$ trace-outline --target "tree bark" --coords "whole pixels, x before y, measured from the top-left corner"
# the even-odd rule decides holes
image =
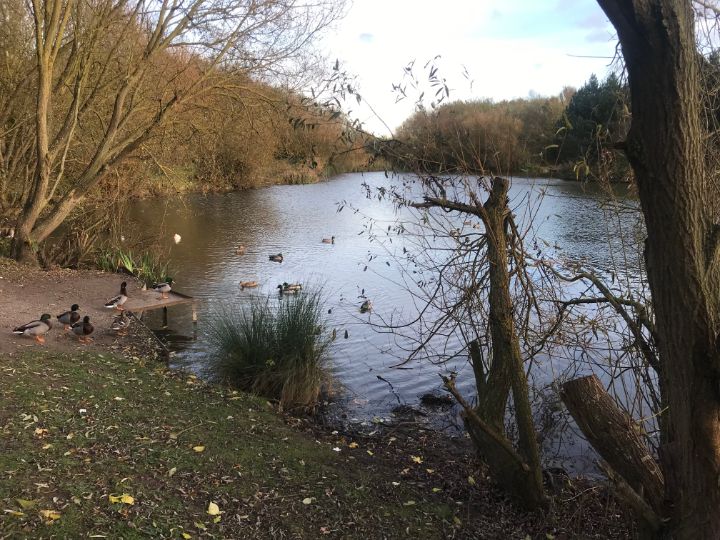
[[[661,535],[681,539],[717,539],[720,532],[720,354],[718,347],[720,277],[718,255],[718,226],[712,222],[716,201],[707,200],[712,193],[707,184],[701,123],[701,87],[691,3],[685,0],[597,0],[617,30],[627,68],[631,92],[632,122],[626,145],[626,152],[636,176],[647,232],[645,256],[659,339],[661,389],[666,409],[660,449],[665,482],[665,525]]]
[[[644,499],[656,514],[661,515],[663,508],[663,496],[664,486],[662,472],[638,432],[638,426],[628,415],[619,408],[594,374],[567,382],[562,386],[561,397],[576,422],[588,440],[613,470],[620,475],[634,492]]]

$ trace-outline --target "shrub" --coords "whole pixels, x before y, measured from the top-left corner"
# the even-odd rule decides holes
[[[322,385],[327,378],[326,366],[328,349],[332,339],[322,335],[323,317],[321,293],[317,291],[305,291],[297,296],[281,298],[278,303],[270,298],[254,298],[244,307],[238,310],[225,306],[211,317],[209,340],[213,350],[210,372],[215,377],[245,390],[278,400],[285,410],[302,409],[308,410],[316,407]]]

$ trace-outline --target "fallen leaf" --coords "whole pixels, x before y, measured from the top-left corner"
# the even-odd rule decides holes
[[[426,468],[426,472],[429,474],[432,474],[436,471],[433,469],[428,468],[427,470]]]
[[[183,532],[182,535],[183,538],[187,540],[192,538],[193,537],[189,534],[185,532]]]
[[[342,450],[338,447],[334,447],[332,450],[336,452],[340,452]]]
[[[403,502],[403,506],[411,506],[416,504],[417,503],[413,500],[410,500],[404,503]]]
[[[424,462],[423,461],[422,457],[418,456],[411,456],[411,460],[416,463],[420,464]]]
[[[216,516],[221,514],[219,507],[216,503],[212,502],[210,502],[208,506],[207,513],[208,514],[212,516]]]
[[[310,498],[306,498],[302,500],[303,504],[308,505],[312,503],[312,499]]]
[[[40,515],[50,521],[53,521],[58,519],[61,517],[61,513],[57,511],[53,510],[40,510]]]
[[[195,452],[200,453],[204,451],[205,450],[205,446],[199,445],[197,446],[195,446],[192,448]]]
[[[36,504],[35,501],[18,498],[16,501],[20,506],[21,508],[25,509],[29,509],[35,507]]]
[[[349,448],[358,448],[358,443],[354,442],[353,442],[349,444]]]
[[[368,455],[372,456],[375,454],[372,451],[368,450],[366,451]]]
[[[201,522],[194,522],[195,527],[202,530],[206,530],[207,528],[205,524]]]
[[[470,476],[468,476],[468,483],[473,486],[476,485],[476,481],[475,481],[474,477]]]
[[[176,473],[177,469],[176,467],[172,467],[168,472],[168,476],[171,477]]]
[[[442,491],[442,489],[440,488],[434,487],[433,489],[432,487],[432,492],[435,493]]]
[[[131,495],[127,494],[123,494],[120,496],[115,496],[109,493],[108,498],[111,503],[120,503],[129,505],[133,505],[135,501]]]

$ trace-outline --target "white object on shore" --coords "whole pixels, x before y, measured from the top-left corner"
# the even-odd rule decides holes
[[[175,244],[176,244],[180,243],[181,239],[182,239],[180,235],[176,233],[173,237]]]

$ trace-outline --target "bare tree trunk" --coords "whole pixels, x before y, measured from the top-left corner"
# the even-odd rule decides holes
[[[489,296],[489,319],[492,342],[491,360],[487,376],[483,372],[476,342],[470,345],[478,392],[478,406],[473,410],[478,418],[490,426],[491,433],[471,413],[466,416],[468,430],[476,446],[489,466],[494,480],[527,508],[537,508],[546,505],[539,453],[518,336],[516,331],[511,297],[508,252],[508,219],[510,215],[507,196],[510,182],[502,178],[494,178],[492,185],[492,191],[480,214],[486,229],[490,287]],[[504,434],[504,422],[510,390],[512,391],[519,436],[517,453],[508,452],[506,446],[510,445]],[[498,444],[498,437],[502,437],[507,444]]]
[[[719,250],[720,228],[713,221],[714,206],[706,175],[701,124],[701,87],[691,3],[685,0],[597,0],[618,31],[628,72],[632,98],[632,123],[626,144],[626,152],[636,175],[647,232],[645,256],[659,339],[661,386],[667,408],[660,450],[665,482],[666,509],[663,536],[682,539],[716,539],[720,533],[720,355],[718,349],[720,270]]]

